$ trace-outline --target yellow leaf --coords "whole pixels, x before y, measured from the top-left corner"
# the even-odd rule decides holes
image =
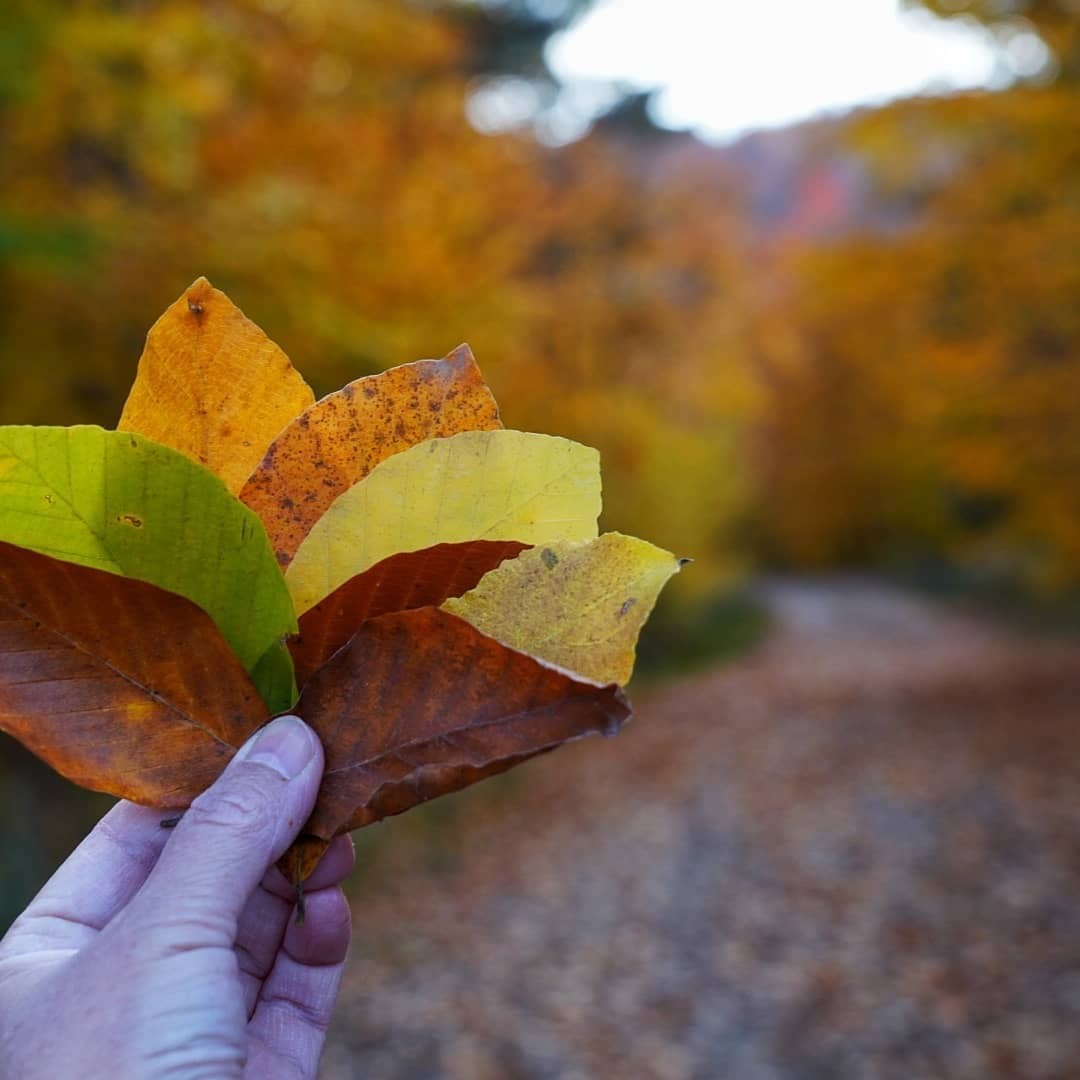
[[[180,451],[217,474],[236,495],[278,432],[314,402],[313,394],[285,354],[221,292],[200,277],[150,329],[134,383],[117,428],[133,432]]]
[[[587,539],[596,536],[600,501],[599,455],[595,450],[559,437],[513,431],[469,431],[449,438],[428,440],[382,462],[364,479],[339,496],[301,544],[285,576],[299,616],[352,577],[395,553],[472,540],[514,540],[533,545],[561,539]]]
[[[479,584],[464,596],[446,601],[441,607],[509,647],[601,683],[626,683],[632,674],[637,638],[665,583],[678,571],[682,563],[670,553],[642,540],[610,532],[597,539],[580,542],[552,542],[530,549],[486,574]]]

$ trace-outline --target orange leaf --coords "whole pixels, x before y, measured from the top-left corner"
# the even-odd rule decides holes
[[[253,684],[207,614],[184,598],[144,582],[59,560],[0,542],[0,729],[13,735],[63,775],[85,787],[157,807],[184,807],[216,778],[240,745],[266,718],[266,710]]]
[[[326,771],[318,800],[300,841],[280,862],[284,873],[298,881],[309,874],[325,846],[335,835],[404,811],[428,799],[456,791],[569,741],[593,733],[613,734],[629,716],[629,706],[618,687],[591,684],[501,645],[455,616],[431,607],[389,614],[365,622],[350,641],[307,683],[296,710],[321,735],[326,752]]]
[[[352,636],[364,621],[391,612],[438,605],[448,599],[458,597],[472,589],[487,572],[526,549],[528,545],[513,541],[480,541],[439,545],[419,551],[393,555],[351,579],[302,616],[299,623],[299,634],[288,643],[295,663],[297,683],[301,687]]]
[[[239,495],[262,518],[281,566],[287,566],[311,528],[338,496],[365,477],[381,461],[424,440],[475,430],[491,430],[501,428],[496,403],[482,379],[468,346],[463,345],[441,360],[425,360],[392,368],[378,375],[361,378],[316,403],[280,433]]]
[[[285,354],[221,292],[201,277],[161,317],[150,330],[134,383],[117,428],[143,435],[186,454],[218,475],[236,495],[277,434],[315,400],[311,391]]]

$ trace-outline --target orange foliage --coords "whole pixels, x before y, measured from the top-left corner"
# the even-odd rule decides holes
[[[983,561],[1036,585],[1060,586],[1080,581],[1080,307],[1080,159],[1075,92],[1065,86],[897,105],[858,119],[845,134],[847,145],[867,161],[877,205],[903,207],[908,220],[900,230],[862,232],[817,250],[788,250],[779,256],[790,290],[761,316],[766,325],[781,313],[790,329],[759,334],[771,406],[761,442],[763,526],[779,553],[798,562],[864,561],[902,552],[940,553]]]
[[[470,129],[463,106],[473,74],[469,28],[440,5],[328,0],[163,0],[155,5],[19,0],[0,19],[0,47],[19,48],[20,63],[0,69],[0,349],[0,420],[114,422],[147,324],[161,301],[203,271],[222,284],[310,375],[317,391],[470,341],[513,427],[556,431],[599,445],[610,479],[605,526],[641,533],[700,560],[678,588],[702,587],[740,564],[748,505],[764,556],[805,566],[865,561],[923,552],[1004,563],[1028,580],[1059,584],[1080,579],[1080,512],[1074,502],[1080,342],[1076,21],[1065,0],[1033,0],[1026,15],[1057,54],[1054,84],[901,104],[831,125],[818,141],[825,158],[857,170],[870,213],[820,240],[799,233],[761,241],[741,195],[728,184],[725,160],[686,138],[600,131],[574,146],[548,151],[523,135],[483,136]],[[994,24],[1001,6],[976,0],[963,8]]]

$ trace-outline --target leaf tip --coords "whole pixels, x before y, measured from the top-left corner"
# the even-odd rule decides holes
[[[206,303],[215,290],[213,286],[205,276],[199,276],[185,291],[184,297],[187,305],[188,311],[198,319],[205,313]]]
[[[450,362],[458,362],[467,365],[471,364],[476,365],[475,357],[468,343],[462,342],[448,353],[444,359]]]

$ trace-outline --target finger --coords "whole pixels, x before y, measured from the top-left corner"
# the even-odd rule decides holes
[[[323,769],[323,752],[315,734],[299,718],[284,715],[260,730],[242,747],[219,779],[196,799],[174,831],[152,873],[130,907],[128,915],[151,929],[158,926],[172,942],[180,931],[187,945],[233,945],[240,914],[258,883],[299,832],[314,804]]]
[[[313,892],[307,899],[307,918],[302,926],[290,925],[271,972],[264,986],[249,1028],[253,1049],[249,1057],[247,1076],[275,1075],[282,1062],[290,1062],[300,1077],[314,1077],[340,984],[351,931],[351,918],[347,900],[339,887]]]
[[[272,867],[248,900],[239,922],[235,947],[242,978],[248,1017],[252,1017],[263,982],[268,974],[281,947],[287,924],[295,909],[296,891],[276,867]],[[305,895],[339,884],[350,872],[354,863],[354,849],[350,836],[341,836],[333,842],[311,876],[304,884]]]
[[[162,812],[121,801],[108,812],[49,880],[12,927],[4,945],[5,953],[49,949],[81,949],[128,904],[147,878],[168,838],[168,831],[161,828]]]
[[[355,846],[350,835],[342,835],[333,840],[322,856],[316,868],[303,884],[304,893],[315,892],[328,886],[340,884],[351,872],[355,863]],[[295,901],[297,893],[296,887],[280,870],[275,863],[267,873],[263,881],[264,887],[291,903]]]

